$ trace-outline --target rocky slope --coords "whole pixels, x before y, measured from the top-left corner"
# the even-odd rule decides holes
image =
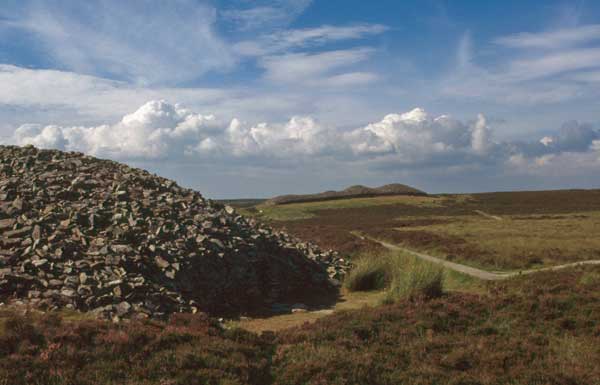
[[[285,233],[275,232],[255,221],[236,214],[235,210],[203,198],[198,192],[180,187],[174,182],[122,164],[74,153],[7,146],[0,146],[0,302],[26,303],[44,309],[71,308],[111,318],[162,318],[172,313],[204,311],[216,315],[252,313],[279,303],[305,302],[331,294],[334,290],[332,281],[344,272],[345,262],[332,252],[324,253],[312,245],[298,242]]]
[[[370,197],[392,195],[417,195],[422,196],[427,195],[425,192],[403,184],[390,184],[375,188],[372,188],[360,185],[351,186],[341,191],[326,191],[321,193],[300,195],[284,195],[272,198],[266,201],[265,204],[270,205],[277,205],[295,203],[332,200],[337,199],[343,199],[365,197]]]

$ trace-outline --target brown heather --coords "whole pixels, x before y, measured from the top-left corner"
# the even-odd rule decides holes
[[[167,323],[155,321],[134,321],[118,324],[93,320],[63,321],[52,313],[44,316],[29,314],[26,318],[5,312],[0,314],[4,325],[0,330],[0,384],[352,384],[598,384],[600,371],[600,281],[583,278],[590,274],[600,274],[600,267],[545,273],[489,285],[483,294],[451,293],[436,299],[401,300],[391,305],[352,311],[343,311],[308,324],[274,333],[255,334],[238,329],[225,330],[216,322],[202,315],[177,315]]]

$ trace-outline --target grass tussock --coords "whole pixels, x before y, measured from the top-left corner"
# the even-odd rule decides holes
[[[397,271],[394,277],[383,301],[386,304],[393,303],[401,299],[406,298],[413,299],[417,297],[422,297],[428,299],[441,297],[444,292],[444,287],[445,273],[442,267],[424,261],[414,258],[408,258],[404,264],[403,269]]]
[[[390,255],[375,256],[373,255],[365,255],[358,259],[354,263],[354,267],[347,276],[344,281],[344,285],[350,292],[361,291],[366,291],[383,290],[390,284],[393,278],[392,267],[394,263],[394,258]]]
[[[383,302],[388,304],[404,298],[413,299],[417,297],[422,297],[427,299],[440,297],[444,291],[445,271],[441,267],[405,254],[386,254],[381,256],[367,255],[357,260],[354,268],[347,277],[343,285],[350,291],[358,291],[387,290]]]

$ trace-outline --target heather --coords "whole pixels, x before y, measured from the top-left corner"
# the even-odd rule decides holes
[[[532,276],[491,283],[480,293],[449,292],[437,298],[404,298],[389,305],[339,312],[310,323],[276,332],[253,333],[237,328],[226,329],[219,322],[204,315],[176,315],[168,322],[150,321],[132,321],[115,324],[105,321],[61,317],[54,313],[44,315],[33,312],[23,316],[5,309],[1,314],[0,382],[14,384],[362,384],[598,384],[600,369],[596,364],[600,358],[600,282],[595,279],[600,270],[597,266],[536,274]]]

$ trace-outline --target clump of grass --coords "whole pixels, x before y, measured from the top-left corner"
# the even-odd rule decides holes
[[[380,256],[364,256],[356,261],[354,269],[346,277],[344,284],[349,291],[367,291],[388,289],[383,303],[392,303],[403,298],[413,298],[417,297],[432,298],[440,297],[444,291],[444,280],[445,276],[443,268],[428,262],[420,260],[414,257],[402,254],[389,254]]]
[[[359,291],[364,291],[383,290],[391,283],[393,276],[391,268],[393,264],[392,257],[389,255],[376,256],[372,255],[365,255],[354,262],[354,267],[347,276],[344,281],[344,285],[350,292]]]
[[[387,304],[396,302],[401,299],[406,298],[413,299],[419,297],[428,299],[440,297],[444,291],[444,269],[441,267],[428,262],[422,261],[413,257],[406,257],[401,270],[397,270],[382,302]]]

